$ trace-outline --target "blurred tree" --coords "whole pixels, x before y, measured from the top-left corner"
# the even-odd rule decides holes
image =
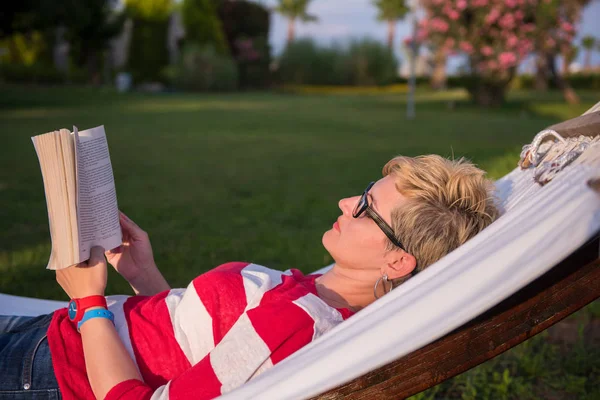
[[[135,82],[163,81],[162,73],[169,61],[169,56],[167,44],[167,40],[169,21],[173,8],[173,0],[125,0],[125,8],[127,16],[132,19],[132,28],[127,65]]]
[[[592,52],[594,49],[596,42],[596,38],[590,35],[587,35],[582,38],[581,42],[581,46],[586,50],[585,54],[584,69],[588,71],[591,67],[591,58]]]
[[[65,38],[70,44],[70,54],[72,62],[77,66],[87,68],[91,81],[97,83],[100,79],[100,63],[102,62],[103,52],[108,46],[110,40],[121,32],[124,20],[123,15],[116,12],[115,8],[119,0],[88,0],[84,2],[76,0],[64,0],[59,8],[53,0],[24,0],[22,1],[10,1],[3,5],[3,11],[0,15],[0,37],[10,37],[16,34],[22,34],[34,38],[37,31],[42,35],[44,44],[38,58],[45,63],[50,64],[52,60],[52,53],[56,28],[63,25],[66,31]],[[23,60],[14,60],[18,62]]]
[[[239,85],[242,89],[253,88],[264,88],[270,84],[270,73],[269,69],[271,58],[269,42],[270,18],[270,12],[266,7],[253,1],[241,0],[222,0],[218,6],[218,13],[231,54],[237,65],[239,72]]]
[[[579,98],[560,72],[556,66],[556,58],[560,53],[563,57],[563,61],[567,61],[574,56],[572,43],[576,33],[576,25],[580,21],[582,9],[590,0],[546,0],[538,2],[531,18],[535,26],[534,35],[534,48],[536,55],[536,75],[535,86],[537,90],[546,90],[550,81],[561,90],[566,101],[570,103],[579,103]]]
[[[70,44],[71,58],[76,65],[87,69],[91,82],[96,84],[100,83],[101,77],[100,68],[104,55],[104,51],[108,48],[110,40],[121,32],[125,18],[125,14],[116,12],[117,0],[88,0],[84,2],[77,0],[68,0],[63,2],[59,16],[59,20],[66,28],[65,38]]]
[[[572,64],[579,54],[579,49],[576,45],[572,45],[565,48],[561,53],[563,60],[562,69],[561,74],[566,77],[570,72],[570,65]]]
[[[185,29],[185,43],[191,42],[201,45],[212,46],[218,53],[223,54],[228,52],[227,42],[222,27],[221,22],[217,15],[217,6],[219,2],[215,0],[183,0],[181,7],[183,22]]]
[[[390,50],[394,49],[395,30],[397,21],[403,19],[410,9],[406,5],[404,0],[372,0],[372,2],[378,9],[378,13],[377,18],[382,21],[386,21],[388,29],[387,38],[387,43]]]
[[[304,22],[314,22],[319,21],[317,17],[307,13],[307,7],[312,0],[278,0],[278,4],[275,8],[275,11],[288,18],[287,44],[289,44],[295,39],[295,23],[297,19],[299,19]]]
[[[508,85],[514,76],[521,60],[535,50],[539,59],[544,61],[548,79],[551,77],[564,94],[568,101],[574,102],[578,99],[555,68],[555,56],[562,50],[567,50],[571,45],[575,32],[574,24],[578,21],[582,6],[589,0],[481,0],[423,0],[422,3],[427,11],[427,16],[420,24],[421,34],[434,46],[450,52],[461,52],[469,56],[469,65],[472,76],[468,90],[475,101],[482,105],[497,105],[502,103]]]

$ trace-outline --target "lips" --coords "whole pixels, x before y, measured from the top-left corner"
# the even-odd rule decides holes
[[[338,219],[333,225],[333,229],[337,230],[337,231],[341,232],[341,229],[339,223],[339,217]]]

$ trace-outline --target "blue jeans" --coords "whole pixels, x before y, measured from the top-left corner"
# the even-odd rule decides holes
[[[0,316],[0,400],[39,400],[62,399],[54,373],[47,337],[47,331],[52,318],[52,314],[35,317],[24,317]]]

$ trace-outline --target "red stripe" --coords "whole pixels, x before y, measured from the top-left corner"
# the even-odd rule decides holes
[[[189,399],[211,399],[221,395],[221,383],[215,374],[210,361],[210,356],[206,356],[193,367],[184,373],[175,380],[171,382],[169,393],[170,400]]]
[[[68,319],[67,309],[63,308],[55,312],[47,332],[47,336],[51,354],[53,368],[62,396],[65,400],[76,399],[95,399],[95,398],[88,380],[83,351],[82,340],[80,335],[75,328],[75,324]]]
[[[124,312],[129,328],[130,338],[139,369],[146,384],[155,389],[165,384],[170,380],[178,376],[191,367],[191,365],[176,340],[168,309],[165,302],[165,298],[170,292],[166,291],[152,297],[138,296],[130,298],[124,304]]]
[[[295,277],[282,275],[282,284],[264,294],[260,306],[248,311],[248,316],[255,330],[272,352],[271,359],[274,365],[311,341],[313,336],[314,319],[301,308],[291,302],[310,293],[308,289],[302,285],[298,285]]]
[[[212,319],[213,323],[213,335],[215,343],[219,343],[239,318],[246,308],[247,303],[241,271],[249,263],[241,262],[230,262],[222,265],[194,279],[193,283],[197,293]]]
[[[150,400],[153,392],[149,387],[142,382],[136,379],[132,379],[121,382],[113,387],[107,394],[104,400],[122,400],[127,399],[146,400]]]

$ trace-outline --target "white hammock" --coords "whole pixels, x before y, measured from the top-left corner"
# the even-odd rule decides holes
[[[533,180],[534,169],[522,170],[518,168],[496,182],[496,188],[504,213],[500,218],[468,242],[391,292],[263,374],[220,398],[226,399],[295,399],[311,397],[329,390],[414,351],[437,339],[474,318],[511,295],[546,272],[594,236],[600,229],[600,196],[587,185],[588,179],[600,177],[600,143],[596,142],[545,186],[541,186]],[[50,312],[67,304],[63,302],[32,299],[0,294],[0,314],[33,315]]]

